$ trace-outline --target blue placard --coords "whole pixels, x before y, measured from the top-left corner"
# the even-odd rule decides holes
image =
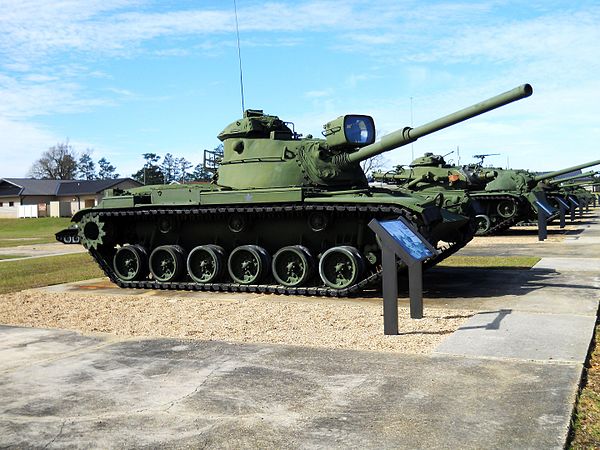
[[[556,211],[556,209],[549,205],[549,204],[542,200],[536,200],[535,203],[537,204],[538,208],[540,208],[549,216],[553,215]]]
[[[579,207],[580,205],[576,198],[574,196],[570,195],[569,194],[568,198],[571,203],[576,207]]]
[[[380,221],[379,223],[392,238],[414,259],[420,261],[433,257],[435,255],[422,240],[413,230],[400,220],[391,220],[389,221]]]
[[[560,197],[555,197],[555,198],[563,207],[568,208],[569,206],[567,202],[565,202],[565,200]]]

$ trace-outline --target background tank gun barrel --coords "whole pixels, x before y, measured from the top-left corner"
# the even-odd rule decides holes
[[[415,128],[407,127],[396,131],[382,137],[380,141],[368,145],[353,153],[348,154],[344,154],[343,162],[348,163],[356,163],[390,150],[403,146],[415,141],[421,137],[435,132],[513,102],[530,96],[534,89],[528,84],[524,84],[506,92],[423,125]]]
[[[593,176],[599,172],[597,172],[593,170],[587,172],[571,176],[572,177],[568,177],[557,179],[551,180],[547,183],[552,186],[560,184],[569,181],[575,180],[580,178],[589,177]]]
[[[596,165],[600,164],[600,160],[597,160],[581,164],[564,169],[557,171],[544,174],[534,177],[534,181],[542,181],[550,179],[573,171],[582,169]]]
[[[600,180],[596,181],[584,181],[573,183],[568,184],[561,186],[566,188],[571,187],[575,187],[592,186],[596,186],[600,185]]]

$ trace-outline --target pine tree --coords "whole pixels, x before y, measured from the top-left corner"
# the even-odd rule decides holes
[[[92,152],[88,149],[85,153],[83,153],[79,159],[77,168],[78,178],[84,180],[94,180],[98,178],[96,170],[95,164],[90,154]]]
[[[110,164],[110,163],[107,159],[103,157],[98,162],[99,168],[99,179],[105,180],[110,179],[115,179],[119,177],[119,173],[115,173],[117,168]]]

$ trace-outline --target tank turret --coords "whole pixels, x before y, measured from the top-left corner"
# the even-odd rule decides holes
[[[528,83],[514,89],[416,128],[405,127],[385,136],[375,143],[375,126],[372,117],[363,115],[344,115],[324,125],[324,139],[314,139],[310,135],[304,138],[294,132],[292,127],[275,116],[267,115],[259,110],[247,110],[243,118],[230,124],[217,136],[224,144],[224,156],[218,171],[218,186],[235,189],[277,188],[295,186],[334,189],[366,188],[369,184],[359,164],[363,160],[408,144],[424,136],[531,95],[533,90]]]

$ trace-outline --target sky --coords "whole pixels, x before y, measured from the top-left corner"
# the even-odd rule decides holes
[[[500,153],[485,160],[492,165],[551,171],[600,158],[600,1],[435,1],[409,0],[281,1],[237,0],[237,6],[246,108],[259,109],[294,123],[297,132],[319,136],[323,124],[343,114],[370,114],[374,119],[379,137],[405,126],[417,126],[525,83],[533,84],[533,96],[431,135],[385,154],[386,167],[407,163],[426,152],[442,154],[456,151],[447,158],[464,164],[474,161],[473,154]],[[68,140],[77,152],[90,151],[93,159],[107,158],[122,176],[129,176],[143,165],[142,153],[172,154],[197,164],[202,161],[203,150],[218,146],[217,133],[241,116],[240,77],[233,1],[139,0],[0,0],[0,177],[26,177],[33,162],[52,145]]]

